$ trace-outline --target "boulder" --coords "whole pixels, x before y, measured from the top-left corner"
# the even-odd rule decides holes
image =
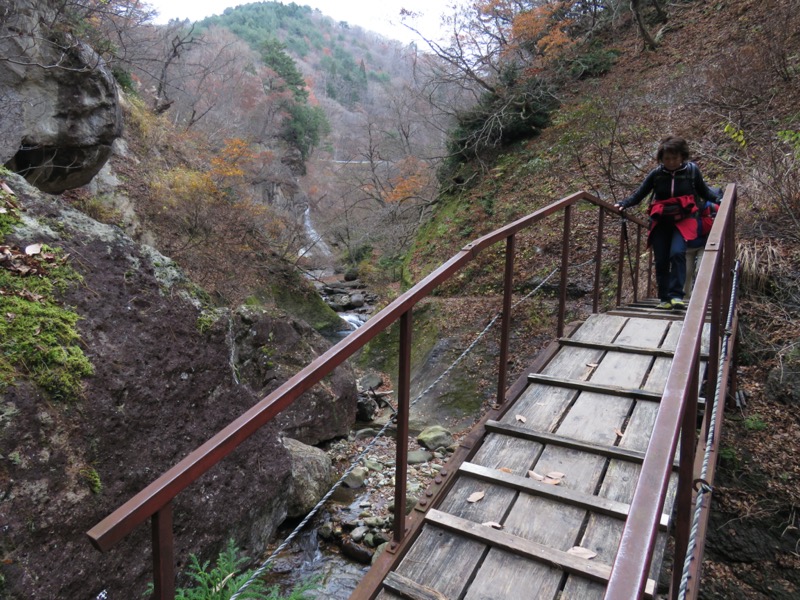
[[[418,435],[417,440],[423,447],[429,450],[435,450],[439,448],[445,448],[449,447],[454,443],[454,439],[451,433],[439,425],[435,425],[425,429]]]
[[[56,21],[55,0],[16,0],[8,4],[0,28],[0,55],[11,60],[0,60],[0,113],[0,161],[11,170],[21,174],[33,185],[44,192],[57,193],[85,185],[99,172],[111,155],[112,143],[121,135],[123,124],[116,83],[110,69],[92,49],[69,34],[49,25]]]
[[[290,438],[283,438],[283,445],[289,452],[292,468],[292,480],[291,491],[287,508],[289,517],[302,517],[309,513],[329,490],[332,477],[332,465],[331,460],[325,452],[317,448]]]

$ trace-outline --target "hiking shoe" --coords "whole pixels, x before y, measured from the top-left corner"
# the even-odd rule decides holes
[[[681,299],[674,298],[670,300],[670,303],[673,308],[680,309],[685,309],[686,307],[686,303]]]
[[[655,306],[655,309],[662,310],[670,310],[674,307],[671,301],[665,301],[660,303]]]

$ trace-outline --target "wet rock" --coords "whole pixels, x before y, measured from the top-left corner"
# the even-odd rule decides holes
[[[318,529],[318,534],[321,539],[328,541],[332,541],[334,538],[334,525],[331,521],[327,521],[321,525]]]
[[[367,564],[371,563],[374,551],[370,549],[348,540],[343,543],[341,549],[344,555],[352,559],[361,563]]]
[[[382,544],[377,547],[374,553],[372,561],[373,564],[386,548],[388,545],[388,540],[387,542]]]
[[[371,471],[378,472],[382,472],[384,467],[381,463],[376,460],[367,458],[368,459],[364,459],[364,466]]]
[[[435,425],[425,429],[418,435],[417,440],[422,446],[430,450],[435,450],[439,448],[446,448],[454,444],[454,439],[451,433],[441,426]]]
[[[371,531],[364,536],[364,541],[367,546],[374,548],[376,548],[390,541],[390,537],[384,533],[380,531]]]
[[[353,435],[353,439],[356,440],[370,439],[374,437],[377,433],[376,429],[369,428],[365,428],[357,431]]]
[[[378,402],[372,396],[365,394],[359,394],[356,409],[356,421],[368,422],[373,421],[379,410]]]
[[[429,461],[434,457],[430,452],[423,450],[415,450],[409,452],[407,458],[408,464],[412,465],[417,464],[421,464]]]
[[[364,525],[364,526],[357,527],[350,533],[352,541],[357,542],[361,542],[368,533],[369,533],[370,529],[368,526]]]
[[[369,474],[369,470],[367,468],[358,466],[343,480],[343,485],[352,489],[357,489],[364,486],[366,479]]]

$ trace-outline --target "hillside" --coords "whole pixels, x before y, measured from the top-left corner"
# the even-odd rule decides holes
[[[798,277],[800,230],[795,216],[800,213],[799,122],[800,76],[797,2],[759,2],[743,0],[720,3],[684,2],[671,4],[666,25],[647,12],[650,29],[659,33],[657,50],[645,50],[633,19],[626,15],[573,58],[573,64],[604,65],[600,70],[567,81],[560,89],[560,106],[538,136],[497,149],[484,163],[466,162],[446,184],[435,216],[424,226],[406,263],[408,281],[415,281],[471,239],[580,188],[614,201],[626,197],[653,166],[656,143],[669,133],[686,137],[707,180],[714,186],[734,182],[739,186],[738,231],[743,272],[740,291],[742,304],[738,378],[748,400],[727,413],[701,597],[708,598],[794,598],[800,589],[798,543],[800,408],[797,401],[800,288]],[[554,266],[559,233],[555,229],[553,240],[522,238],[519,246],[545,250],[518,265],[514,280],[529,282]],[[467,273],[468,285],[446,290],[450,294],[488,294],[497,289],[500,264],[483,262]],[[591,243],[591,222],[581,234]],[[527,349],[518,342],[516,352],[524,356]]]

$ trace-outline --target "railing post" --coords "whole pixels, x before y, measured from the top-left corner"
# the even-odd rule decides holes
[[[627,242],[627,238],[625,234],[626,229],[625,216],[620,216],[620,231],[619,248],[617,270],[617,293],[616,306],[619,307],[622,303],[623,280],[624,268],[624,255]]]
[[[678,597],[683,567],[688,545],[693,516],[693,505],[694,491],[693,487],[694,473],[694,461],[697,444],[696,430],[699,376],[699,360],[692,360],[691,375],[689,382],[690,387],[681,425],[679,457],[678,486],[676,496],[677,511],[674,537],[675,542],[672,578],[670,590],[670,598],[674,600]]]
[[[566,301],[569,261],[569,244],[571,233],[571,219],[572,205],[567,205],[564,210],[564,227],[562,245],[562,253],[561,276],[559,306],[557,332],[557,337],[562,337],[564,332],[565,325]]]
[[[159,600],[175,600],[174,550],[172,502],[170,502],[152,516],[152,538],[154,573],[154,592],[153,597]]]
[[[500,360],[498,374],[497,405],[502,404],[505,398],[508,359],[511,317],[511,311],[513,288],[513,276],[515,252],[515,235],[511,234],[506,240],[506,247],[504,281],[504,290],[501,325]]]
[[[599,213],[598,217],[597,240],[595,259],[595,271],[593,297],[593,313],[599,313],[600,295],[600,279],[602,271],[602,253],[604,238],[604,225],[605,209],[602,207],[598,207]]]
[[[639,298],[640,263],[642,235],[642,226],[637,224],[636,230],[637,232],[637,237],[636,252],[634,278],[633,286],[634,302],[638,302]]]
[[[412,332],[411,309],[401,314],[400,321],[399,362],[398,377],[398,393],[396,455],[395,481],[394,542],[400,544],[405,534],[407,479],[407,471],[410,395],[411,350]]]

